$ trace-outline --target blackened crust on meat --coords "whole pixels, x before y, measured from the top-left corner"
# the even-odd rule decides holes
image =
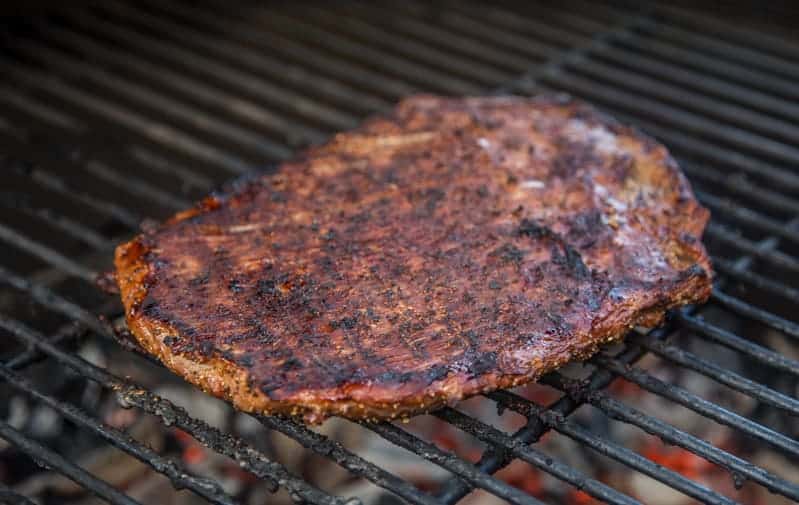
[[[311,423],[335,414],[353,418],[390,418],[426,411],[478,393],[528,382],[568,361],[592,355],[600,344],[620,338],[634,325],[656,326],[670,307],[705,301],[711,289],[711,266],[700,239],[708,217],[665,148],[636,131],[598,114],[586,105],[560,97],[452,99],[424,96],[404,100],[389,117],[375,118],[263,176],[253,178],[207,200],[116,249],[117,276],[129,326],[143,347],[190,381],[248,411],[304,416]]]

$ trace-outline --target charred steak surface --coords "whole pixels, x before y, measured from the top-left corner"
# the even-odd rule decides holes
[[[586,105],[563,97],[454,99],[422,96],[403,100],[390,116],[376,118],[278,167],[276,171],[238,184],[117,248],[117,277],[131,330],[144,347],[190,381],[248,411],[298,415],[313,423],[335,414],[353,418],[391,418],[423,411],[481,392],[528,382],[568,361],[592,355],[600,344],[622,337],[633,325],[655,326],[668,308],[706,300],[711,288],[711,267],[700,238],[708,218],[666,148],[633,129],[619,124]]]

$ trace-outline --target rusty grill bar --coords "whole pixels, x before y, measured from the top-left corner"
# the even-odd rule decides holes
[[[5,35],[0,82],[0,141],[11,189],[0,191],[0,201],[11,217],[0,219],[0,241],[22,255],[0,266],[0,283],[24,300],[67,321],[58,330],[41,330],[11,314],[0,314],[0,333],[19,341],[24,350],[0,364],[1,380],[166,476],[176,488],[185,488],[213,503],[236,503],[216,482],[189,474],[184,467],[71,404],[38,390],[23,374],[26,367],[43,359],[114,391],[129,404],[187,432],[205,446],[236,461],[245,470],[302,502],[325,504],[356,503],[314,487],[242,439],[212,427],[167,400],[65,350],[64,346],[88,334],[114,340],[111,326],[96,315],[119,316],[117,305],[85,306],[51,285],[63,279],[89,288],[118,240],[136,230],[143,217],[162,217],[185,206],[224,179],[287,158],[296,147],[321,140],[412,92],[529,94],[544,90],[563,90],[586,99],[658,137],[672,149],[714,219],[706,234],[719,277],[709,305],[674,312],[667,327],[645,334],[632,332],[623,350],[591,359],[597,370],[581,383],[554,372],[542,381],[565,394],[548,406],[502,391],[486,395],[492,402],[527,417],[528,423],[516,433],[507,434],[456,409],[444,408],[433,415],[484,442],[488,448],[475,465],[391,423],[361,423],[380,437],[450,471],[455,477],[436,494],[427,493],[330,439],[292,420],[255,416],[260,423],[412,504],[452,504],[477,487],[516,504],[540,504],[539,500],[491,475],[517,457],[603,502],[627,505],[638,501],[535,449],[535,442],[552,430],[706,504],[738,503],[570,420],[569,414],[587,404],[616,421],[634,426],[727,469],[738,486],[748,480],[787,498],[799,501],[799,485],[615,399],[604,389],[618,377],[732,429],[790,458],[799,458],[796,433],[785,434],[655,377],[634,363],[647,353],[705,376],[788,417],[799,417],[799,362],[769,348],[755,336],[739,335],[702,317],[709,309],[774,330],[795,342],[799,328],[791,309],[799,300],[799,204],[797,88],[799,45],[663,5],[644,6],[567,2],[563,5],[459,2],[430,5],[419,2],[374,4],[359,2],[272,7],[255,5],[233,9],[218,1],[161,3],[149,0],[133,7],[115,0],[37,20]],[[4,422],[0,423],[1,438],[113,504],[137,502]],[[785,378],[780,388],[741,375],[671,342],[678,333],[714,342]],[[775,305],[762,306],[741,295],[739,286],[768,295]],[[21,216],[48,231],[31,236],[19,229],[12,217]],[[26,498],[0,486],[0,501],[31,503]],[[104,182],[107,194],[83,188],[86,178]]]

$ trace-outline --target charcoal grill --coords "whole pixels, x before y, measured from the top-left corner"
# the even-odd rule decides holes
[[[719,276],[709,305],[673,312],[666,327],[647,333],[633,331],[624,345],[590,360],[595,371],[583,381],[555,372],[542,381],[563,394],[551,404],[539,404],[507,390],[486,395],[496,406],[524,415],[528,423],[509,434],[455,407],[433,414],[486,444],[480,461],[472,463],[393,423],[362,423],[363,427],[453,474],[435,493],[423,490],[333,440],[292,420],[255,416],[259,422],[408,503],[452,505],[477,487],[517,505],[542,502],[492,475],[517,458],[605,503],[630,504],[640,501],[540,451],[535,444],[551,431],[705,504],[732,504],[741,497],[721,494],[575,421],[570,414],[581,408],[594,408],[612,422],[631,425],[726,469],[738,487],[749,481],[789,500],[799,500],[799,483],[631,406],[607,389],[615,381],[624,381],[732,429],[738,437],[795,461],[799,456],[798,352],[799,325],[795,308],[799,298],[799,89],[799,43],[708,16],[659,4],[587,3],[334,3],[229,6],[215,0],[168,2],[149,0],[132,6],[114,0],[7,24],[0,67],[0,138],[3,172],[0,226],[0,333],[7,342],[0,371],[6,390],[20,392],[167,477],[176,488],[187,489],[213,503],[236,502],[218,483],[196,475],[83,409],[45,391],[25,374],[35,362],[64,369],[116,393],[122,401],[185,431],[206,447],[235,460],[241,468],[301,502],[325,504],[357,503],[357,498],[337,497],[297,476],[242,437],[216,429],[154,393],[74,354],[72,342],[88,339],[115,339],[114,323],[121,307],[95,289],[96,274],[109,268],[112,246],[133,233],[145,218],[161,219],[184,207],[226,179],[263,167],[389,106],[400,97],[419,91],[449,94],[569,92],[654,135],[670,147],[714,218],[705,236]],[[30,458],[72,479],[90,493],[116,504],[136,503],[132,498],[7,422],[0,422],[0,437]],[[714,401],[662,380],[634,363],[652,353],[675,369],[690,370],[750,398],[766,416],[737,413]],[[747,364],[745,372],[732,370],[713,356],[692,351],[692,341],[722,347]],[[0,502],[34,503],[7,486],[1,486]],[[770,347],[767,333],[786,343],[779,351]]]

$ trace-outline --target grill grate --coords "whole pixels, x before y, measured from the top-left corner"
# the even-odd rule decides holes
[[[307,503],[340,504],[348,502],[308,483],[247,441],[212,427],[167,400],[70,352],[68,346],[89,333],[114,340],[113,328],[95,315],[119,316],[119,309],[92,291],[97,272],[106,268],[113,245],[136,229],[144,217],[158,218],[184,207],[224,179],[284,159],[299,146],[318,141],[412,92],[528,94],[544,90],[566,90],[644,128],[670,146],[715,219],[706,234],[719,277],[709,305],[675,312],[667,328],[630,336],[621,352],[592,358],[596,370],[586,382],[553,373],[542,382],[564,393],[559,400],[544,406],[505,390],[487,395],[494,403],[529,419],[519,431],[509,435],[459,410],[444,408],[433,415],[487,444],[482,459],[473,464],[391,423],[362,423],[363,428],[444,468],[456,476],[433,496],[325,436],[291,420],[255,416],[260,423],[410,503],[450,505],[477,487],[516,504],[540,504],[539,500],[491,475],[516,457],[605,503],[639,503],[629,496],[536,449],[534,443],[551,430],[703,503],[728,504],[737,502],[580,425],[569,414],[585,405],[687,450],[729,471],[738,486],[749,480],[791,500],[799,500],[799,485],[616,399],[604,389],[618,377],[743,434],[789,458],[799,458],[797,434],[799,361],[769,348],[756,330],[737,332],[715,321],[748,321],[780,333],[792,346],[799,333],[793,308],[799,299],[799,177],[793,168],[799,160],[797,88],[799,45],[670,7],[567,2],[563,5],[455,2],[444,5],[347,3],[232,7],[216,1],[163,3],[149,0],[134,7],[115,1],[36,20],[7,36],[0,68],[0,137],[9,183],[0,195],[7,216],[0,218],[0,239],[14,254],[3,254],[0,281],[15,300],[33,301],[40,312],[33,318],[15,314],[0,297],[0,328],[23,348],[0,365],[3,382],[168,477],[176,488],[185,488],[213,503],[236,503],[217,482],[191,475],[185,468],[71,404],[45,393],[22,375],[29,365],[44,360],[116,392],[123,401],[187,432],[205,446],[236,461],[244,470]],[[633,363],[649,352],[676,367],[701,374],[772,409],[783,423],[767,426],[658,378]],[[111,503],[137,502],[7,423],[0,422],[0,438]],[[685,335],[726,347],[762,372],[757,379],[742,376],[674,341]],[[31,503],[25,498],[0,486],[0,499],[13,503]],[[702,317],[713,309],[722,317]]]

